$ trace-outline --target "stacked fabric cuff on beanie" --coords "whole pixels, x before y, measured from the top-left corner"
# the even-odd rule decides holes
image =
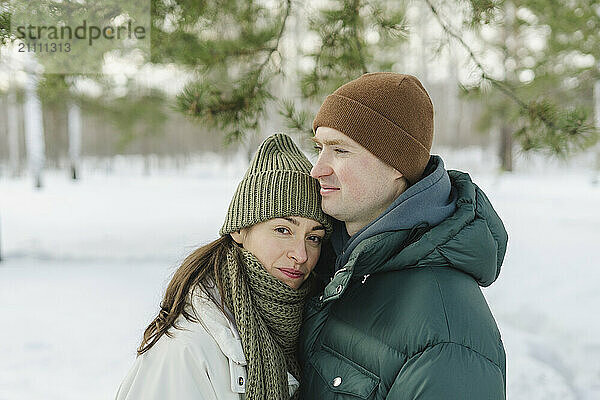
[[[357,142],[383,161],[390,165],[403,174],[411,184],[419,180],[429,160],[433,136],[433,105],[427,92],[416,77],[409,75],[387,72],[365,74],[359,78],[345,84],[325,99],[313,122],[314,132],[320,126],[333,128],[343,133]]]
[[[245,175],[239,184],[230,204],[224,224],[219,232],[222,236],[276,217],[295,216],[305,217],[321,223],[325,227],[327,236],[331,233],[332,227],[330,218],[321,210],[320,187],[318,181],[310,176],[312,166],[310,162],[294,143],[290,137],[284,134],[275,134],[266,139],[261,145],[255,154]]]

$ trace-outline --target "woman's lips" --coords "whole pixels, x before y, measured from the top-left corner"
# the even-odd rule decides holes
[[[304,273],[298,270],[297,270],[290,268],[278,268],[283,274],[290,278],[294,279],[298,279],[303,277],[304,275]]]

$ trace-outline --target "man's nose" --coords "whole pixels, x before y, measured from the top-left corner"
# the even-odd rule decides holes
[[[327,176],[332,174],[333,172],[332,168],[328,164],[323,156],[323,152],[321,154],[317,160],[317,161],[313,167],[310,172],[310,175],[314,178],[318,179],[324,176]]]

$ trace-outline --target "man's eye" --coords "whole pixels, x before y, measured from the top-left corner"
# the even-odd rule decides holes
[[[274,229],[276,230],[275,231],[282,234],[286,234],[290,233],[290,230],[288,228],[282,227],[278,227]]]
[[[318,151],[316,152],[320,152],[322,150],[320,146],[316,145],[315,144],[314,149]]]
[[[334,151],[338,153],[346,153],[349,152],[345,150],[340,148],[335,148]]]

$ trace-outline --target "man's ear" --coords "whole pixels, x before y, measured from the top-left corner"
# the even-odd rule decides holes
[[[243,242],[245,238],[245,234],[243,234],[241,230],[237,230],[239,231],[231,232],[230,235],[237,244],[242,246],[243,248]]]
[[[398,182],[400,189],[400,193],[404,192],[408,187],[409,186],[409,182],[408,180],[403,174],[396,170],[394,170],[395,174],[395,181]]]

